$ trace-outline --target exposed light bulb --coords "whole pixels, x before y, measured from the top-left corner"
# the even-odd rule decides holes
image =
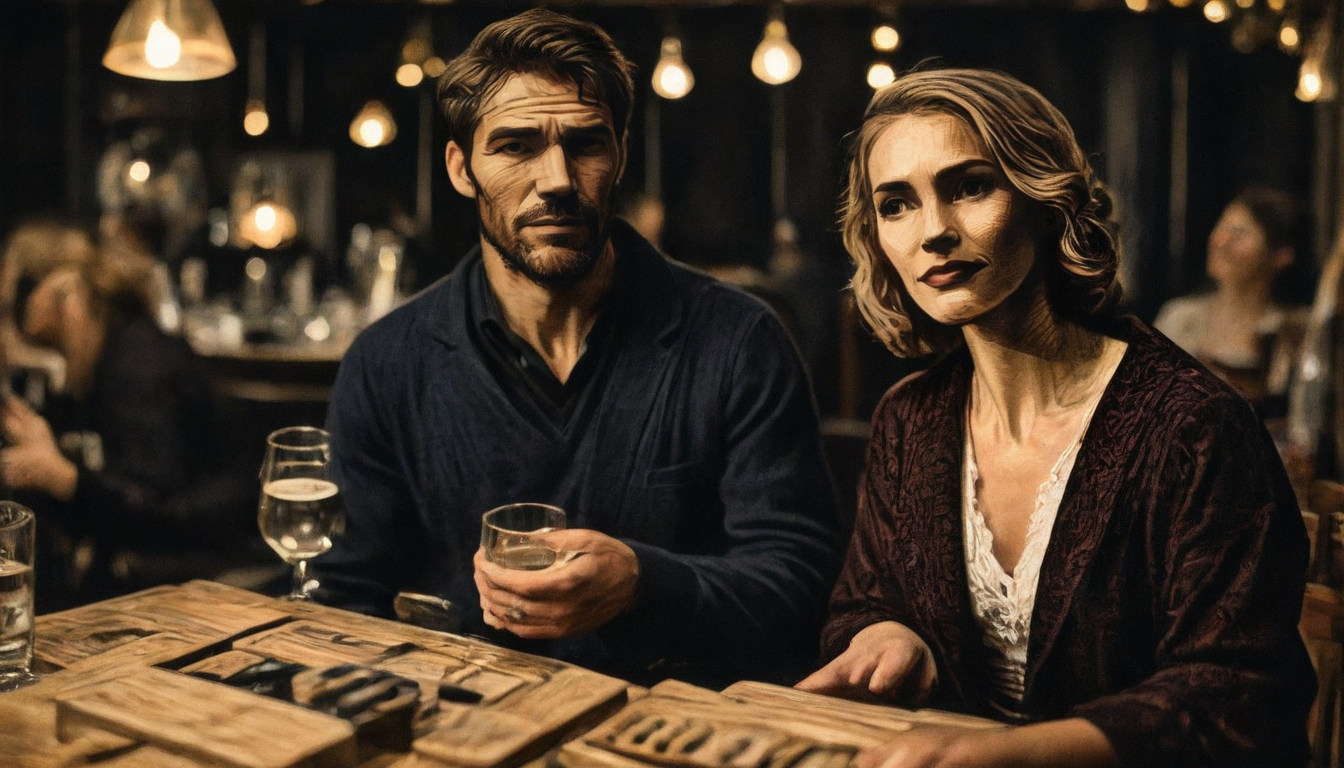
[[[163,20],[156,19],[151,25],[145,41],[145,59],[149,65],[157,69],[165,69],[175,65],[181,60],[182,48],[181,38],[168,27]]]
[[[368,101],[352,121],[349,131],[351,139],[357,144],[369,148],[379,147],[389,143],[396,137],[396,125],[391,114],[384,105],[377,101]]]
[[[878,61],[870,66],[867,73],[867,82],[870,87],[876,90],[894,82],[896,78],[895,72],[891,66],[885,62]]]
[[[887,24],[883,24],[874,28],[871,34],[871,44],[875,50],[883,52],[888,52],[896,50],[900,42],[900,35],[894,26]]]
[[[441,58],[437,56],[431,56],[422,63],[422,68],[425,75],[432,78],[436,78],[442,74],[446,69],[446,62]]]
[[[782,20],[776,18],[769,21],[766,26],[762,41],[755,50],[752,60],[752,71],[757,78],[769,84],[776,85],[787,82],[796,77],[801,68],[801,56],[788,39],[786,26]]]
[[[1279,31],[1278,37],[1279,43],[1283,50],[1290,53],[1296,52],[1299,48],[1300,44],[1300,33],[1293,21],[1289,20],[1284,22]]]
[[[1304,59],[1300,68],[1298,85],[1295,95],[1299,100],[1306,102],[1312,102],[1318,99],[1321,95],[1323,87],[1323,82],[1319,67],[1319,63],[1311,59]]]
[[[1193,0],[1168,0],[1171,6],[1178,8],[1184,8],[1188,7],[1192,4]]]
[[[1277,13],[1283,12],[1286,7],[1286,0],[1266,0],[1266,4],[1269,9],[1274,12]]]
[[[1126,6],[1131,10],[1137,13],[1141,13],[1147,11],[1150,6],[1149,0],[1125,0]]]
[[[1216,23],[1220,23],[1226,20],[1229,15],[1229,8],[1224,0],[1209,0],[1203,7],[1204,16],[1211,22]]]
[[[660,58],[652,74],[652,87],[657,94],[666,99],[678,99],[687,95],[694,86],[694,76],[682,57],[681,41],[677,37],[668,36],[662,41]]]
[[[397,68],[395,78],[398,84],[407,87],[414,87],[420,84],[423,80],[424,76],[424,72],[420,65],[413,63],[404,63]]]
[[[248,101],[243,122],[244,131],[251,136],[259,136],[265,133],[269,127],[269,116],[262,101],[253,99]]]
[[[148,162],[141,160],[135,160],[127,167],[127,175],[130,180],[138,184],[143,184],[151,177],[151,167]]]
[[[1255,0],[1235,0],[1235,4],[1242,9],[1249,9],[1253,7]]]
[[[243,241],[265,249],[275,249],[297,235],[297,220],[294,214],[288,207],[272,201],[262,201],[251,207],[240,220],[238,226],[238,235]],[[265,261],[255,257],[248,260],[245,268],[249,277],[255,280],[261,280],[265,275],[266,266]]]

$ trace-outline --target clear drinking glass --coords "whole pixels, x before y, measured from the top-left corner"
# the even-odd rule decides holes
[[[332,547],[334,537],[344,529],[344,518],[339,489],[330,474],[329,434],[320,428],[301,426],[284,428],[271,433],[267,439],[267,449],[260,475],[262,486],[258,515],[259,526],[266,541],[285,561],[294,566],[292,591],[284,598],[291,600],[311,600],[310,591],[314,585],[307,578],[307,560],[324,553]]]
[[[494,508],[483,514],[481,543],[487,559],[506,568],[528,570],[538,570],[553,565],[558,554],[536,535],[566,528],[566,514],[560,507],[537,503],[514,503]]]
[[[9,691],[37,681],[37,677],[30,672],[34,637],[34,549],[35,517],[31,510],[12,501],[0,501],[0,691]]]

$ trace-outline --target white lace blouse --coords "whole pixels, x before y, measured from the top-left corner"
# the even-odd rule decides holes
[[[1012,575],[1007,574],[993,553],[993,534],[988,528],[977,502],[979,476],[968,417],[965,438],[962,513],[968,583],[972,611],[988,650],[994,677],[992,682],[1001,701],[990,700],[990,704],[1008,715],[1016,714],[1012,705],[1020,704],[1023,696],[1029,632],[1041,566],[1061,500],[1079,448],[1095,407],[1095,402],[1084,418],[1078,433],[1055,462],[1048,477],[1039,487],[1033,512],[1029,520],[1025,546]]]

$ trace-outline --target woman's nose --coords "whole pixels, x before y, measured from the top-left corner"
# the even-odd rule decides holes
[[[924,206],[923,213],[923,228],[922,249],[927,252],[946,255],[959,241],[959,237],[944,206],[937,201]]]

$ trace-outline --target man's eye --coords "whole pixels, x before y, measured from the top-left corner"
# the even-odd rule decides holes
[[[499,154],[510,155],[520,155],[524,154],[529,150],[528,145],[520,141],[511,141],[496,146],[495,152]]]

